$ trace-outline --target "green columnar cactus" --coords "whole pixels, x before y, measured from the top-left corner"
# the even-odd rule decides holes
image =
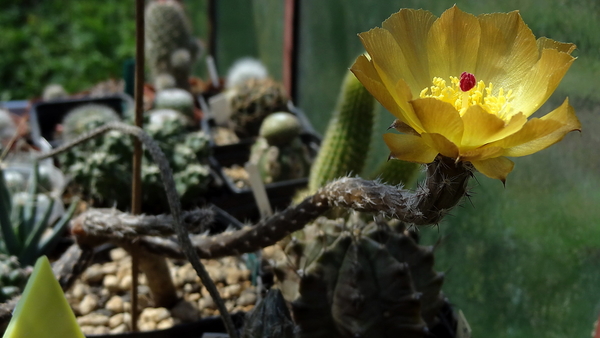
[[[416,163],[399,160],[388,160],[380,165],[378,169],[371,176],[372,179],[377,179],[384,183],[391,185],[400,185],[407,186],[413,183],[416,179],[419,172],[420,164]]]
[[[282,84],[268,78],[260,79],[252,78],[239,85],[232,89],[234,93],[231,99],[232,119],[234,125],[234,129],[238,137],[253,137],[258,135],[261,124],[266,117],[272,113],[280,111],[287,111],[287,105],[289,98]]]
[[[355,235],[344,231],[305,271],[300,282],[300,296],[292,304],[295,319],[300,328],[300,337],[424,337],[426,332],[426,327],[436,324],[435,317],[445,301],[440,291],[444,276],[433,270],[433,248],[419,246],[408,236],[402,233],[392,231],[388,228],[371,224]]]
[[[192,65],[201,50],[197,40],[191,35],[191,29],[183,8],[180,3],[174,0],[165,0],[163,1],[153,1],[148,4],[145,13],[145,51],[148,64],[154,79],[160,74],[165,73],[173,75],[177,83],[177,87],[184,89],[189,89],[188,79]],[[175,60],[175,64],[171,63]]]
[[[318,155],[311,169],[309,183],[309,192],[313,192],[328,182],[340,177],[350,174],[360,174],[362,170],[369,150],[374,120],[375,106],[375,101],[371,95],[356,78],[352,73],[348,72],[342,84],[342,90],[335,110],[330,121]]]
[[[177,111],[190,118],[194,118],[194,99],[192,95],[187,91],[182,89],[176,88],[172,88],[170,89],[165,89],[158,92],[155,97],[154,104],[155,109],[172,109]]]
[[[75,108],[68,112],[63,119],[62,124],[63,129],[62,138],[66,141],[71,140],[83,134],[88,131],[100,126],[106,123],[114,121],[120,121],[119,115],[111,108],[105,105],[95,104],[86,104]]]
[[[264,121],[260,130],[260,135],[251,149],[250,162],[255,163],[257,165],[262,178],[265,183],[270,183],[285,180],[306,177],[310,166],[310,157],[307,149],[301,141],[299,137],[301,126],[298,120],[294,115],[284,112],[280,112],[269,115]]]

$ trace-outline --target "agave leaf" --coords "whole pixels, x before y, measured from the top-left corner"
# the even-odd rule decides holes
[[[11,196],[6,185],[4,178],[3,172],[0,168],[0,228],[6,249],[10,254],[18,253],[20,250],[20,245],[14,232],[13,225],[10,218],[12,206]]]
[[[28,234],[32,232],[35,225],[35,217],[37,210],[37,195],[38,191],[39,169],[39,164],[36,160],[33,165],[32,171],[28,188],[28,199],[25,205],[24,214],[24,221],[25,222],[21,223],[23,228],[19,230],[20,237],[22,242],[25,242],[28,236]]]
[[[19,259],[20,263],[24,266],[32,265],[35,261],[41,254],[38,250],[38,243],[45,230],[49,226],[48,222],[53,210],[55,200],[51,199],[48,207],[45,211],[43,216],[38,220],[31,231],[27,235],[22,252],[19,255]]]
[[[40,242],[39,242],[37,246],[38,248],[37,252],[41,255],[47,254],[50,251],[55,247],[59,240],[61,235],[66,227],[68,226],[69,222],[76,210],[80,198],[73,199],[69,208],[62,216],[53,228],[52,233],[46,238]]]

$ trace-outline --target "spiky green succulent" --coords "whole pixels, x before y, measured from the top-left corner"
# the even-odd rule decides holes
[[[255,163],[264,182],[269,183],[299,178],[306,177],[311,163],[311,159],[307,148],[300,140],[299,135],[302,129],[298,120],[294,115],[284,112],[279,112],[270,115],[264,120],[260,130],[260,135],[254,144],[251,149],[250,162]]]
[[[127,208],[131,196],[123,190],[130,191],[132,166],[133,144],[129,137],[117,131],[110,131],[101,136],[74,148],[60,156],[61,164],[65,166],[82,193],[97,206],[116,206],[120,208]],[[177,189],[185,206],[190,206],[207,188],[210,181],[210,172],[207,160],[209,152],[208,139],[203,132],[193,130],[190,119],[177,111],[165,109],[146,112],[144,127],[147,133],[157,141],[167,157],[174,173]],[[146,153],[142,160],[142,177],[143,207],[146,212],[158,212],[166,210],[167,204],[158,168]],[[114,189],[115,185],[123,189]],[[87,130],[93,129],[91,124]]]
[[[0,244],[0,253],[17,257],[20,263],[24,266],[33,265],[39,256],[46,254],[54,249],[74,212],[77,202],[73,202],[68,211],[64,213],[52,229],[50,235],[43,237],[44,232],[51,226],[50,218],[54,206],[55,200],[41,193],[39,183],[39,165],[35,163],[31,174],[27,192],[12,194],[8,188],[2,171],[0,168],[0,230],[2,234],[2,240]],[[47,202],[42,212],[37,212],[42,206],[43,197]],[[14,198],[20,195],[23,197],[18,199]]]
[[[258,135],[260,127],[264,119],[272,113],[280,111],[288,111],[287,105],[289,98],[282,84],[275,81],[269,78],[259,79],[252,78],[233,88],[233,95],[231,99],[232,119],[234,126],[234,130],[239,137],[253,137]]]
[[[71,140],[81,135],[90,130],[109,122],[121,120],[118,114],[111,108],[105,105],[97,104],[86,104],[76,107],[68,112],[63,119],[62,124],[62,138],[66,141]]]
[[[426,327],[432,328],[436,323],[436,317],[445,300],[441,291],[444,276],[434,270],[433,247],[418,245],[402,225],[396,221],[390,221],[390,226],[382,220],[365,224],[358,216],[346,221],[342,218],[334,220],[320,217],[303,229],[292,234],[285,244],[284,254],[273,255],[278,286],[284,293],[285,298],[291,301],[295,320],[300,329],[300,337],[416,337],[425,337]]]
[[[170,89],[165,89],[157,92],[155,98],[154,105],[155,109],[172,109],[177,111],[183,114],[189,118],[194,118],[194,99],[192,95],[187,91],[182,89],[176,88],[172,88]]]
[[[183,8],[180,3],[174,0],[166,0],[162,1],[152,1],[147,5],[145,13],[145,55],[153,78],[164,73],[172,75],[175,79],[178,88],[189,89],[188,79],[193,65],[202,48],[191,33],[191,28]]]

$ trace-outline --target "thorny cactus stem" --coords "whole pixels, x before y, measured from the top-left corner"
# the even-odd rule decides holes
[[[427,167],[427,177],[424,183],[412,192],[401,188],[363,179],[346,177],[332,182],[318,190],[316,194],[308,197],[300,203],[270,217],[253,226],[248,226],[233,232],[227,232],[214,236],[195,236],[192,240],[199,256],[203,258],[213,258],[252,252],[275,243],[289,234],[302,228],[306,224],[333,207],[349,208],[357,211],[377,213],[396,218],[403,222],[419,226],[436,224],[465,196],[468,180],[472,175],[472,166],[461,162],[456,163],[451,159],[440,156]],[[142,238],[139,243],[153,253],[163,253],[172,257],[182,256],[176,245],[168,240],[157,238]]]
[[[180,201],[178,197],[172,172],[165,156],[155,141],[139,127],[132,126],[116,122],[112,122],[96,129],[46,154],[40,156],[40,160],[53,156],[109,130],[117,130],[136,137],[141,141],[157,164],[160,170],[175,228],[179,242],[185,255],[195,269],[203,284],[216,304],[224,323],[230,337],[237,338],[238,335],[232,320],[216,287],[200,260],[190,240],[188,231],[183,225],[181,214],[182,214]]]

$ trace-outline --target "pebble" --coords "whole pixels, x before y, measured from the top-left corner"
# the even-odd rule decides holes
[[[199,301],[199,309],[203,310],[205,309],[209,309],[214,310],[218,307],[216,307],[216,303],[213,301],[212,297],[208,296],[203,296]]]
[[[98,298],[99,297],[94,294],[88,294],[83,297],[83,298],[79,305],[79,312],[83,315],[88,315],[98,307]]]
[[[119,282],[117,276],[113,275],[106,275],[104,278],[103,282],[103,286],[108,290],[111,292],[117,292],[119,289]]]
[[[116,248],[110,251],[110,256],[113,261],[118,261],[123,259],[128,256],[128,255],[127,251],[121,248]]]
[[[162,307],[158,308],[146,308],[141,312],[140,316],[140,320],[143,321],[152,321],[155,323],[161,322],[160,321],[170,317],[170,312],[166,308]]]
[[[123,324],[125,324],[125,314],[123,313],[119,313],[109,318],[108,324],[111,329],[113,329]]]
[[[105,325],[109,322],[109,317],[105,315],[93,312],[87,315],[77,318],[77,321],[80,326],[88,325],[93,326]]]
[[[225,287],[221,290],[221,296],[225,299],[231,299],[231,298],[239,296],[242,290],[241,289],[241,285],[237,284],[233,284]]]
[[[128,327],[126,324],[122,324],[110,330],[109,334],[118,334],[125,333],[129,331]]]
[[[119,282],[119,289],[122,291],[127,291],[131,289],[132,281],[132,276],[130,275],[125,275]]]
[[[167,329],[173,326],[175,323],[173,318],[168,318],[161,321],[156,325],[156,329]]]
[[[86,285],[82,284],[81,282],[77,281],[73,287],[71,293],[71,294],[74,298],[78,300],[82,300],[84,296],[88,293],[86,289],[87,289]]]
[[[199,312],[197,307],[193,303],[183,300],[175,305],[170,311],[172,316],[184,322],[191,322],[196,321],[199,317]]]
[[[119,296],[114,295],[106,303],[105,308],[113,312],[114,313],[122,313],[124,310],[124,303],[123,299]]]
[[[256,304],[257,296],[254,290],[246,289],[240,296],[236,301],[237,306],[244,306]]]
[[[99,264],[94,264],[90,266],[89,266],[82,275],[82,280],[86,282],[91,284],[100,283],[104,277],[105,274],[101,265]]]

